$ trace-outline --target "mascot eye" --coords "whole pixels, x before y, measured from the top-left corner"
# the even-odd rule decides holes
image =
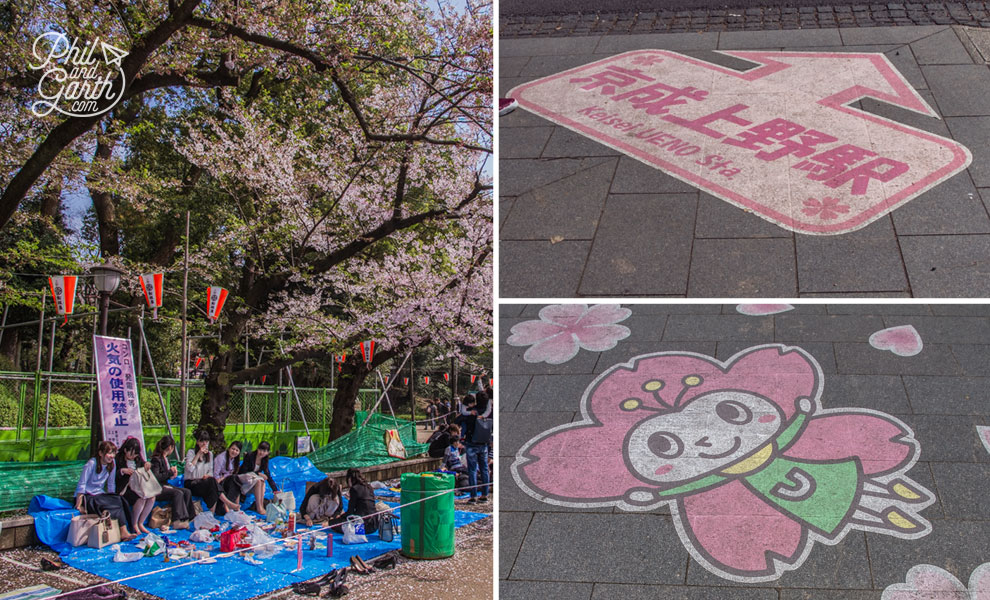
[[[752,411],[745,405],[739,402],[730,400],[719,402],[715,409],[716,415],[724,421],[732,424],[743,425],[749,423],[753,417]]]
[[[672,433],[660,431],[652,434],[648,439],[647,444],[650,451],[657,456],[665,458],[677,458],[683,451],[683,444],[679,437]]]

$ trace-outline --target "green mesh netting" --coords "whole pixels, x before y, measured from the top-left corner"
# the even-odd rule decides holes
[[[62,498],[71,498],[74,494],[85,461],[0,463],[0,511],[14,510],[27,508],[33,496],[41,494]]]
[[[398,429],[400,438],[405,446],[407,457],[412,457],[426,452],[429,445],[416,443],[416,428],[414,423],[403,419],[394,419],[389,415],[374,414],[366,426],[360,427],[367,415],[366,411],[358,411],[355,416],[356,429],[307,455],[317,468],[325,472],[343,470],[352,467],[363,467],[383,464],[400,460],[387,455],[384,439],[385,430]]]

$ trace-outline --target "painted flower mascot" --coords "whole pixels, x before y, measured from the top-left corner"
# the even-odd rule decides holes
[[[603,372],[585,392],[581,405],[583,420],[548,430],[523,446],[511,470],[517,482],[528,494],[547,503],[576,507],[617,506],[625,510],[646,511],[668,504],[680,538],[693,557],[707,569],[726,579],[743,582],[770,581],[803,564],[815,541],[835,545],[851,530],[873,531],[911,540],[928,534],[932,526],[918,513],[934,501],[933,494],[904,475],[918,459],[919,447],[910,429],[898,419],[876,411],[856,408],[822,409],[822,368],[804,349],[766,344],[747,349],[724,363],[700,354],[668,352],[639,356]]]

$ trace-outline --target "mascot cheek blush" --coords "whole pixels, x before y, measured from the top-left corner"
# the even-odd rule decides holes
[[[822,409],[822,371],[816,360],[802,349],[775,344],[748,348],[725,362],[694,353],[666,352],[639,356],[609,369],[590,384],[581,401],[582,420],[549,430],[523,445],[512,467],[513,477],[524,492],[545,503],[575,507],[611,506],[642,511],[668,504],[682,544],[703,567],[724,578],[740,582],[771,581],[803,564],[816,541],[835,545],[851,530],[873,531],[908,540],[929,534],[932,525],[919,513],[935,501],[932,493],[905,475],[918,459],[919,446],[910,429],[895,417],[867,409]]]

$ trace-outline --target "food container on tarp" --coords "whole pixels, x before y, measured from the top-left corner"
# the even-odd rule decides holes
[[[438,559],[452,556],[455,550],[454,477],[448,474],[434,473],[424,473],[420,474],[406,473],[401,476],[401,553],[406,557],[418,559]],[[429,498],[421,502],[415,502],[424,498]],[[440,494],[446,490],[450,493]]]

